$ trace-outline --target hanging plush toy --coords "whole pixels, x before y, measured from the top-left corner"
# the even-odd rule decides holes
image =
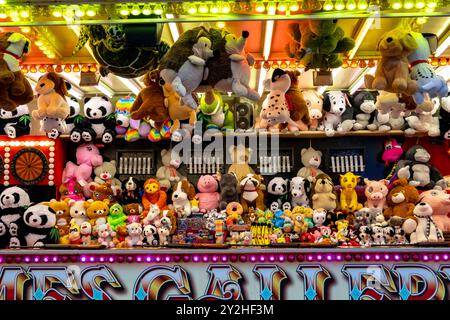
[[[410,33],[417,44],[417,48],[412,53],[408,55],[408,60],[411,67],[410,75],[411,79],[416,80],[418,88],[413,97],[418,106],[425,112],[430,112],[433,108],[432,98],[439,97],[446,97],[448,93],[448,87],[446,81],[440,76],[436,75],[434,68],[429,64],[428,59],[431,55],[429,43],[422,33],[410,31]]]
[[[175,91],[183,100],[186,104],[195,109],[197,105],[191,94],[200,84],[202,80],[207,78],[208,72],[206,65],[207,60],[213,56],[212,45],[208,32],[204,27],[198,27],[186,31],[181,35],[161,60],[159,67],[161,76],[165,82],[170,83]]]
[[[408,56],[419,47],[411,32],[403,28],[399,27],[385,33],[378,42],[377,49],[381,54],[382,58],[379,60],[376,71],[374,76],[365,74],[365,84],[366,88],[371,89],[383,90],[394,93],[404,93],[412,96],[417,90],[417,83],[409,77],[409,67]]]
[[[206,92],[201,98],[198,116],[198,120],[203,122],[206,130],[213,129],[219,129],[225,131],[230,131],[234,130],[234,116],[233,112],[228,104],[224,103],[221,95],[216,93],[211,89]]]
[[[85,116],[88,121],[89,125],[88,129],[92,129],[95,133],[95,137],[89,137],[88,139],[84,139],[86,143],[91,139],[98,138],[104,143],[112,143],[114,140],[116,135],[115,130],[116,121],[115,116],[114,109],[110,100],[105,96],[97,96],[99,97],[85,98],[84,103],[84,112]],[[82,132],[82,137],[87,134],[91,134],[93,132],[89,130]]]
[[[115,128],[117,134],[124,135],[124,139],[129,142],[133,142],[138,140],[141,138],[146,138],[149,133],[151,128],[149,124],[144,120],[137,120],[131,119],[131,109],[135,99],[131,97],[127,96],[128,97],[121,97],[116,103],[116,107],[115,111],[116,117],[116,130]]]
[[[30,134],[31,126],[31,118],[29,113],[29,109],[27,105],[19,105],[15,110],[11,111],[0,109],[0,134],[6,134],[9,138],[13,139],[21,136]]]
[[[64,79],[54,72],[50,72],[40,77],[37,83],[35,89],[39,96],[37,101],[38,109],[32,112],[33,119],[41,121],[41,131],[46,132],[48,137],[54,139],[58,137],[61,134],[67,131],[65,119],[70,115],[70,109],[66,99],[68,95],[67,87]]]
[[[33,90],[30,84],[20,69],[19,61],[23,58],[24,54],[29,53],[31,48],[31,44],[30,40],[20,33],[10,32],[0,33],[0,102],[0,106],[7,111],[13,111],[17,106],[27,104],[33,100]]]

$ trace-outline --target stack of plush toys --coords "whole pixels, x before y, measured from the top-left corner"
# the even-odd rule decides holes
[[[321,164],[321,152],[310,147],[301,151],[301,159],[303,166],[294,178],[271,177],[265,181],[263,177],[253,171],[249,165],[250,150],[241,145],[230,148],[231,158],[235,161],[225,174],[201,175],[195,185],[177,172],[176,168],[167,168],[167,164],[179,162],[174,150],[162,150],[163,166],[158,169],[156,176],[140,182],[131,176],[121,181],[115,178],[116,166],[115,161],[105,161],[94,143],[85,143],[77,147],[76,163],[68,162],[63,173],[63,183],[60,187],[60,199],[36,204],[31,204],[29,195],[20,187],[9,187],[0,194],[0,243],[2,247],[39,246],[50,243],[65,245],[93,245],[110,247],[157,246],[194,244],[223,245],[261,245],[293,243],[303,243],[308,245],[335,246],[401,245],[444,241],[443,231],[450,231],[450,197],[444,189],[448,186],[437,169],[429,163],[430,155],[421,145],[415,145],[406,151],[395,167],[396,180],[369,180],[349,172],[340,176],[339,185],[335,186],[331,178],[319,168]],[[404,153],[391,141],[382,159],[398,159]]]

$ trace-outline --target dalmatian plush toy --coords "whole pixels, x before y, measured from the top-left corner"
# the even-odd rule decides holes
[[[323,121],[319,129],[325,131],[327,136],[334,136],[336,132],[346,132],[350,131],[353,127],[355,122],[353,119],[353,109],[348,97],[347,94],[340,91],[330,91],[326,93],[325,92],[324,97],[323,108],[326,112],[324,116]]]

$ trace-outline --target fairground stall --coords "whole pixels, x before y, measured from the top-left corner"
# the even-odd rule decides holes
[[[125,299],[144,300],[167,299],[308,299],[448,299],[450,272],[449,251],[450,213],[449,177],[450,173],[450,4],[449,0],[161,1],[25,1],[0,0],[0,299]]]

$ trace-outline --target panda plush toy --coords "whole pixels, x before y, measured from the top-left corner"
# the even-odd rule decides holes
[[[29,196],[26,191],[18,187],[9,187],[0,194],[0,248],[4,248],[9,245],[11,238],[16,237],[20,234],[21,230],[23,213],[31,203]]]
[[[66,130],[65,134],[70,134],[77,124],[78,124],[83,121],[85,121],[85,117],[81,115],[81,108],[79,102],[76,98],[72,97],[66,97],[66,100],[69,106],[70,112],[68,118],[66,118]]]
[[[29,109],[27,105],[19,105],[15,110],[11,111],[0,109],[0,134],[6,134],[9,138],[13,139],[21,136],[30,134],[31,117],[29,113]]]
[[[280,209],[283,210],[292,208],[290,203],[288,194],[289,188],[289,179],[284,179],[280,177],[275,177],[268,182],[267,189],[267,201],[268,207],[273,213]]]
[[[24,213],[22,219],[22,227],[17,237],[12,237],[10,241],[10,248],[18,245],[30,247],[41,247],[48,243],[55,243],[57,239],[56,235],[58,232],[55,227],[56,223],[56,212],[51,208],[43,204],[37,204],[29,207]]]
[[[408,180],[409,184],[419,189],[432,189],[436,187],[445,189],[446,184],[440,172],[433,166],[429,162],[431,156],[427,150],[420,145],[413,145],[405,154],[405,160],[400,160],[397,166],[396,173],[398,178],[404,178]]]
[[[114,109],[111,102],[106,96],[98,96],[100,97],[85,98],[84,103],[84,115],[87,121],[79,126],[78,130],[72,130],[71,139],[74,142],[81,142],[80,139],[84,142],[90,142],[96,138],[101,139],[103,143],[108,144],[113,142],[116,134],[115,129],[116,124],[115,113],[115,107]]]

